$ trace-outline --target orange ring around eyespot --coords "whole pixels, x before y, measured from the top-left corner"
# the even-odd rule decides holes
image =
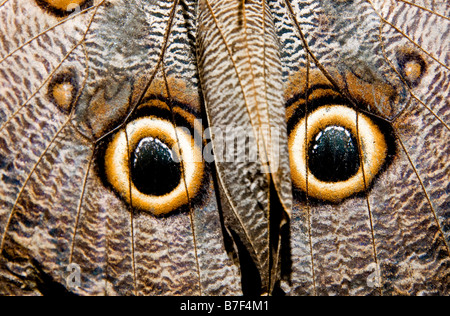
[[[109,182],[114,188],[125,200],[129,204],[141,210],[150,212],[156,215],[164,215],[176,210],[189,202],[188,196],[191,198],[197,194],[201,186],[204,173],[204,166],[201,149],[196,146],[194,140],[188,132],[184,129],[175,128],[171,122],[151,116],[138,119],[129,123],[126,128],[121,130],[114,136],[105,153],[105,171],[106,177]],[[157,138],[168,145],[172,149],[174,154],[178,153],[183,167],[182,177],[178,186],[168,194],[161,196],[152,196],[141,193],[130,180],[129,161],[129,151],[132,151],[142,139],[148,137]],[[130,200],[130,189],[132,198]]]
[[[62,11],[68,11],[75,8],[76,6],[80,7],[87,1],[85,0],[41,0],[44,2],[49,6],[54,9]]]
[[[368,187],[380,170],[386,160],[387,154],[387,144],[384,136],[377,126],[366,115],[359,113],[348,107],[340,105],[334,106],[325,106],[318,109],[308,115],[307,119],[303,118],[295,127],[291,133],[289,139],[289,151],[291,162],[291,167],[292,179],[295,186],[308,194],[312,198],[333,202],[338,202],[355,194],[363,191]],[[311,141],[321,131],[327,127],[334,125],[341,126],[347,129],[354,135],[359,134],[359,142],[364,158],[357,173],[347,180],[333,183],[319,180],[307,169],[307,150]],[[308,121],[308,126],[307,139],[305,139],[306,129],[306,121]],[[357,115],[359,128],[357,128]],[[363,176],[363,166],[364,168],[364,177]],[[365,177],[365,184],[363,180]]]

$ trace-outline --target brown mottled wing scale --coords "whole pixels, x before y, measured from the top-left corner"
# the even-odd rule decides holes
[[[271,14],[265,1],[249,2],[199,1],[199,25],[198,40],[199,70],[212,137],[214,150],[216,154],[217,177],[224,194],[224,215],[229,229],[235,232],[250,254],[260,274],[263,292],[271,292],[273,276],[270,267],[278,265],[277,254],[271,263],[271,239],[275,238],[277,245],[279,237],[274,235],[270,225],[275,225],[276,212],[290,214],[292,199],[288,156],[278,154],[287,151],[287,137],[285,113],[282,95],[282,70],[278,44]],[[223,152],[227,144],[221,133],[226,133],[225,137],[244,140],[246,135],[252,136],[238,150],[239,159],[234,160],[219,158],[219,153]],[[256,151],[255,159],[251,159],[247,152]],[[272,205],[283,205],[279,210]],[[271,193],[271,182],[275,188]],[[278,204],[274,203],[275,198],[279,200]]]
[[[258,280],[246,278],[248,263],[254,261],[261,279],[263,290],[290,295],[448,295],[450,291],[450,224],[449,163],[450,75],[449,68],[450,6],[448,1],[411,0],[199,1],[192,0],[130,1],[87,1],[71,15],[45,9],[40,1],[0,0],[0,250],[0,295],[42,295],[68,292],[83,295],[239,295]],[[393,146],[386,166],[365,191],[336,204],[315,200],[297,188],[290,192],[288,152],[282,152],[279,174],[261,176],[255,165],[234,162],[205,164],[205,170],[198,196],[187,196],[188,203],[181,210],[166,216],[155,216],[126,201],[104,177],[104,153],[112,137],[133,120],[141,104],[151,97],[166,102],[173,116],[169,119],[174,126],[182,125],[175,114],[203,120],[203,127],[241,124],[243,128],[259,126],[253,122],[259,113],[263,129],[276,124],[286,110],[288,135],[292,117],[315,106],[315,95],[332,91],[334,96],[321,99],[341,101],[383,122]],[[282,212],[289,214],[289,234],[281,236],[269,217],[275,193]],[[80,266],[81,287],[71,287],[69,264]],[[257,245],[243,268],[239,263],[242,249],[249,251],[251,242]],[[291,103],[299,98],[307,100],[298,110]],[[265,36],[260,36],[258,25],[264,20]],[[241,39],[248,21],[248,43]],[[237,89],[236,78],[240,76],[245,85]],[[243,249],[236,243],[246,235]],[[251,95],[255,102],[241,101]],[[283,135],[281,149],[287,140]]]
[[[1,200],[1,222],[2,268],[7,267],[13,274],[7,275],[2,274],[2,282],[12,283],[19,289],[28,282],[27,271],[33,267],[31,259],[41,262],[48,262],[46,269],[55,269],[60,248],[69,249],[71,231],[74,231],[71,223],[74,218],[81,191],[81,185],[93,148],[81,139],[72,138],[74,132],[69,123],[69,116],[61,112],[47,98],[48,86],[56,72],[66,67],[78,69],[77,81],[81,87],[86,74],[86,59],[81,43],[93,14],[92,10],[79,15],[53,28],[57,21],[40,13],[40,9],[34,5],[25,7],[16,1],[3,3],[1,8],[2,22],[8,26],[3,28],[2,34],[1,65],[1,125],[0,130],[2,163]],[[24,256],[19,262],[6,263],[3,257],[14,258]],[[24,286],[23,291],[33,293],[37,288]],[[60,187],[61,179],[66,179],[68,185],[64,188]],[[79,168],[66,168],[76,160]],[[67,205],[73,206],[69,211]],[[59,164],[53,168],[53,163]],[[56,233],[56,238],[50,235]]]
[[[75,15],[57,19],[48,14],[34,4],[11,0],[0,7],[2,25],[14,25],[2,31],[1,90],[1,212],[1,294],[52,294],[47,291],[68,291],[84,295],[215,295],[240,293],[238,272],[225,251],[213,188],[210,177],[204,180],[203,201],[174,216],[162,218],[136,211],[119,198],[100,176],[102,137],[125,119],[146,90],[158,95],[168,95],[168,90],[155,83],[164,81],[164,77],[176,77],[185,82],[184,91],[192,96],[184,98],[196,106],[199,96],[193,42],[195,31],[194,4],[179,5],[171,1],[125,3],[120,1],[102,2]],[[71,70],[70,85],[77,90],[69,111],[63,111],[52,103],[48,96],[52,79]],[[81,287],[71,288],[67,281],[70,272],[66,269],[72,262],[81,268]],[[201,112],[197,107],[196,112],[201,120]]]
[[[391,111],[380,114],[393,126],[392,137],[395,141],[397,150],[391,163],[366,194],[346,200],[338,205],[324,204],[301,198],[295,206],[291,223],[293,268],[291,277],[292,285],[288,290],[293,295],[444,295],[449,293],[449,201],[448,128],[450,86],[448,66],[449,4],[444,2],[434,3],[398,1],[323,1],[318,9],[316,1],[292,2],[293,16],[302,28],[294,35],[295,23],[290,22],[283,27],[293,31],[284,33],[285,48],[290,49],[292,59],[286,58],[290,69],[297,67],[299,58],[312,75],[318,66],[314,58],[326,69],[342,74],[364,64],[365,72],[380,78],[398,91],[398,97],[390,103]],[[410,83],[401,71],[401,62],[397,56],[402,49],[412,49],[425,60],[427,69],[419,84]],[[304,33],[311,54],[308,61],[304,50],[292,47],[293,38],[298,37],[300,32]],[[369,110],[380,115],[379,108]],[[315,83],[311,75],[310,86]]]

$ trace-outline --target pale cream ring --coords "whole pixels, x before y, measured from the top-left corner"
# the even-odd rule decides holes
[[[193,137],[184,129],[175,129],[174,125],[168,121],[154,117],[146,117],[136,120],[128,124],[125,130],[119,131],[114,137],[106,150],[105,159],[105,164],[106,176],[108,180],[124,199],[135,207],[145,211],[148,211],[156,215],[160,215],[169,213],[188,203],[188,196],[186,193],[186,186],[190,197],[191,198],[196,195],[201,186],[204,171],[204,167],[201,150],[195,144]],[[167,194],[162,196],[154,196],[143,194],[131,182],[131,189],[132,199],[130,199],[130,185],[129,156],[128,151],[133,150],[142,139],[149,137],[158,138],[172,148],[174,155],[180,153],[184,171],[180,183],[174,190]],[[127,136],[129,145],[127,147]],[[179,141],[180,146],[176,145]]]
[[[366,116],[348,107],[340,105],[334,106],[325,106],[316,110],[308,116],[308,138],[305,142],[306,126],[306,118],[304,118],[296,125],[289,138],[289,150],[291,165],[291,171],[294,185],[310,195],[309,196],[314,198],[334,202],[338,202],[358,192],[364,191],[371,183],[384,163],[387,155],[387,146],[384,135],[374,123]],[[307,150],[311,142],[316,135],[327,127],[332,125],[341,126],[347,129],[354,135],[360,134],[359,140],[364,158],[357,173],[348,180],[334,183],[318,180],[307,168]],[[365,185],[363,179],[363,167],[366,183]],[[359,132],[356,125],[358,115]]]

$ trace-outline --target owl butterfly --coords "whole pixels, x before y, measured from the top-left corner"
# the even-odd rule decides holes
[[[81,295],[440,295],[450,294],[449,96],[450,6],[448,1],[428,0],[149,0],[145,1],[103,0],[1,0],[0,13],[0,295],[76,294]]]

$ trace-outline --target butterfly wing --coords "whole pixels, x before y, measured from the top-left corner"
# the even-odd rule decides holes
[[[180,5],[171,1],[154,3],[99,2],[94,5],[81,6],[79,11],[70,15],[58,16],[46,6],[12,0],[3,2],[0,8],[2,29],[1,52],[1,188],[1,294],[50,294],[58,291],[93,295],[102,294],[137,295],[141,294],[214,295],[240,293],[240,280],[238,272],[224,246],[221,223],[216,203],[212,179],[203,161],[196,164],[203,167],[201,181],[196,181],[197,199],[189,197],[183,182],[180,199],[189,201],[172,216],[159,216],[137,209],[137,196],[128,201],[105,176],[105,147],[110,147],[113,138],[134,122],[136,113],[142,102],[153,105],[151,118],[166,111],[174,115],[159,120],[174,130],[183,122],[202,118],[199,102],[198,79],[193,41],[195,32],[194,3]],[[153,109],[164,103],[169,110]]]
[[[150,202],[134,191],[129,161],[134,149],[134,133],[143,117],[159,122],[159,127],[171,126],[178,145],[192,144],[183,131],[201,130],[207,123],[195,125],[195,121],[204,118],[195,50],[197,31],[196,1],[160,1],[156,3],[82,2],[73,15],[45,5],[8,0],[0,4],[0,20],[4,30],[0,36],[0,170],[2,178],[0,185],[0,225],[1,245],[0,278],[2,294],[49,294],[59,292],[83,294],[241,294],[239,265],[230,254],[239,253],[236,235],[229,238],[230,226],[224,226],[223,201],[243,203],[237,194],[217,198],[224,190],[216,180],[214,166],[202,161],[185,166],[179,205],[159,207],[174,213],[154,215],[155,207],[142,208]],[[294,205],[290,222],[290,242],[276,247],[281,257],[281,289],[288,294],[448,294],[449,251],[448,218],[448,56],[448,26],[449,6],[445,3],[413,3],[406,1],[324,1],[298,2],[278,1],[267,4],[278,36],[288,122],[288,136],[306,114],[327,102],[356,109],[357,114],[369,115],[387,130],[386,138],[392,147],[387,153],[387,162],[369,184],[370,170],[362,167],[362,191],[338,202],[323,201],[328,196],[314,193],[309,172],[305,191],[294,184]],[[107,157],[120,159],[125,176],[109,170]],[[190,151],[187,147],[176,148],[174,155]]]
[[[279,243],[279,231],[283,216],[289,217],[292,201],[291,186],[288,155],[279,154],[287,151],[287,138],[284,105],[282,95],[282,84],[281,63],[278,44],[272,19],[269,8],[263,0],[247,4],[243,2],[199,1],[199,22],[198,43],[199,67],[209,124],[211,130],[217,170],[217,178],[223,192],[223,200],[226,224],[229,230],[234,232],[233,238],[240,240],[235,243],[242,243],[252,259],[260,276],[263,292],[270,293],[277,278]],[[230,143],[228,139],[238,142],[238,149],[234,157],[229,155]]]
[[[75,218],[75,214],[66,211],[66,203],[77,205],[82,188],[79,184],[66,191],[58,190],[56,179],[62,175],[67,175],[68,185],[83,179],[83,173],[88,167],[92,149],[86,142],[68,137],[74,133],[69,123],[69,117],[48,101],[47,94],[51,79],[63,66],[79,68],[78,84],[82,85],[85,75],[86,63],[81,42],[93,14],[92,10],[79,15],[57,26],[58,22],[54,19],[42,14],[36,5],[27,7],[15,1],[3,2],[1,7],[2,21],[5,30],[2,34],[1,64],[2,74],[1,138],[2,168],[1,246],[4,256],[8,256],[7,249],[11,258],[27,258],[13,266],[14,274],[5,278],[13,284],[21,284],[27,277],[26,271],[32,267],[32,257],[39,261],[47,257],[51,263],[57,256],[56,251],[44,251],[44,249],[57,249],[57,243],[48,242],[50,235],[46,222],[58,219],[59,224],[52,227],[57,235],[71,232],[63,224],[63,218]],[[25,246],[21,248],[12,246],[19,239],[39,245],[40,250]],[[67,163],[74,160],[78,162],[79,169],[66,170]],[[64,148],[72,145],[75,150],[63,151],[59,156],[58,147]],[[52,161],[60,162],[59,167],[52,168]],[[59,209],[55,213],[49,212],[50,208]],[[70,100],[65,103],[69,107]],[[56,267],[52,264],[49,269]],[[75,99],[75,92],[71,97]],[[46,236],[42,239],[37,236]]]
[[[394,142],[390,162],[371,185],[366,185],[365,192],[336,203],[320,201],[301,190],[297,191],[291,226],[292,269],[291,286],[286,285],[286,291],[292,294],[333,295],[411,295],[448,294],[449,256],[448,205],[448,95],[449,91],[448,72],[448,3],[429,3],[402,1],[323,1],[319,2],[297,2],[286,6],[289,15],[280,12],[279,21],[286,21],[282,38],[286,52],[286,65],[291,73],[300,72],[305,79],[288,78],[287,100],[299,95],[310,100],[302,105],[312,108],[322,101],[314,96],[332,95],[324,102],[333,103],[345,103],[382,118],[390,126],[387,138]],[[313,192],[312,177],[310,171],[307,190]],[[417,73],[411,73],[411,66],[417,67]],[[338,91],[336,95],[328,94],[330,90]],[[312,129],[306,129],[304,133],[312,133]],[[376,90],[383,85],[382,93]]]

